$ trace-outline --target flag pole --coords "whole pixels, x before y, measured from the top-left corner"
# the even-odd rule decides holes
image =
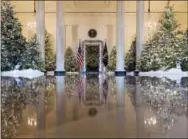
[[[84,49],[83,48],[81,39],[79,39],[79,45],[81,48],[82,58],[83,62],[80,68],[80,73],[83,73],[84,71]]]
[[[107,72],[106,71],[106,67],[103,62],[103,73]],[[103,54],[104,52],[104,51],[106,44],[106,39],[105,37],[105,41],[103,49]],[[103,57],[104,59],[104,54]]]
[[[81,53],[82,51],[81,38],[80,40],[79,38],[79,47],[81,47]],[[80,67],[79,65],[80,73],[82,73],[83,65],[83,63]]]

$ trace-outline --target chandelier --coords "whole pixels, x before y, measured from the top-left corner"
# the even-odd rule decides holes
[[[34,127],[38,126],[37,125],[36,115],[29,117],[28,118],[27,123],[28,121],[28,126]]]
[[[154,21],[151,21],[150,18],[148,22],[145,22],[144,26],[145,26],[146,29],[147,27],[147,33],[149,41],[151,39],[153,34],[156,30],[158,25],[158,23]]]
[[[156,23],[158,22],[150,21],[149,19],[149,21],[145,23],[145,27],[146,27],[151,30],[157,29],[156,28],[158,24]]]
[[[31,29],[36,28],[36,22],[29,22],[27,25],[27,27]]]
[[[157,120],[156,117],[151,117],[149,118],[145,120],[144,119],[144,124],[148,126],[153,126],[157,124]]]

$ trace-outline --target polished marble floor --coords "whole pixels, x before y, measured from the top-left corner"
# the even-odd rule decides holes
[[[183,78],[178,82],[173,81],[166,78],[142,77],[123,77],[88,75],[78,76],[80,75],[66,75],[68,76],[50,77],[50,76],[33,79],[16,78],[8,78],[2,77],[1,82],[1,133],[3,138],[52,138],[75,137],[84,138],[88,137],[97,138],[109,137],[132,138],[162,138],[166,137],[175,138],[188,138],[188,109],[187,105],[188,101],[188,78]]]

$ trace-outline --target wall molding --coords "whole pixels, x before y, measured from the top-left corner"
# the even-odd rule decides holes
[[[86,12],[64,12],[64,14],[110,14],[108,13],[112,14],[116,14],[116,12],[102,12],[104,11],[98,12],[90,12],[84,11]],[[21,14],[36,14],[32,11],[18,11],[14,13]],[[159,12],[155,11],[157,12],[153,11],[154,12],[150,11],[152,12],[143,12],[146,13],[151,13],[149,14],[156,13],[162,13],[165,11],[157,11]],[[56,11],[51,11],[49,12],[45,12],[45,14],[56,14]],[[188,13],[188,11],[174,11],[174,13]],[[124,12],[125,14],[128,13],[135,13],[136,15],[136,12]]]

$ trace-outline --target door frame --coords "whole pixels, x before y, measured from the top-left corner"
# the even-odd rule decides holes
[[[101,40],[84,40],[83,42],[82,40],[82,45],[83,59],[83,64],[84,62],[83,67],[83,71],[81,72],[87,72],[86,63],[87,54],[86,53],[86,45],[99,45],[99,64],[98,68],[99,66],[98,72],[103,72],[102,56],[102,54],[104,47],[104,42]]]

